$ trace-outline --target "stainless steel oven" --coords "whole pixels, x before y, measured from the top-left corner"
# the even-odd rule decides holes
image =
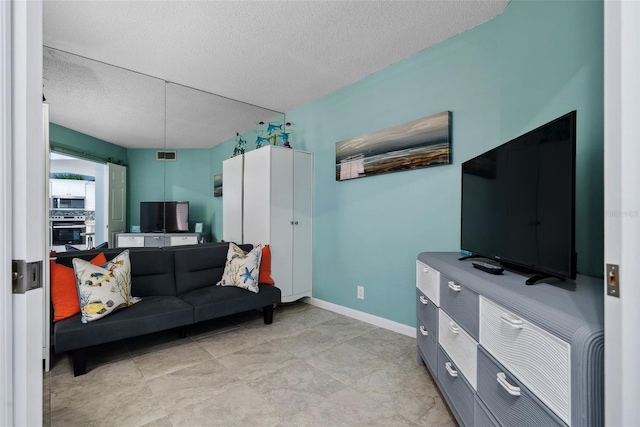
[[[86,241],[86,237],[84,234],[86,233],[85,216],[50,216],[51,240],[51,246],[63,246],[67,244],[74,245],[84,245]]]

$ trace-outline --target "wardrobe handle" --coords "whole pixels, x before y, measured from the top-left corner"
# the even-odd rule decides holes
[[[453,322],[449,322],[448,325],[449,329],[455,334],[459,334],[460,332],[460,328]]]
[[[428,335],[428,331],[426,330],[424,326],[421,325],[419,329],[420,329],[420,331],[423,336],[427,336]]]
[[[511,316],[507,313],[503,312],[500,317],[501,320],[506,323],[510,326],[516,329],[522,329],[524,325],[522,320]]]
[[[292,226],[294,223],[294,221],[289,222],[291,223]]]
[[[456,292],[460,292],[461,290],[461,286],[454,283],[456,282],[453,281],[449,281],[448,283],[448,287],[454,291]]]
[[[298,221],[294,221],[294,224],[297,225],[300,223]]]
[[[425,297],[421,295],[419,298],[420,302],[425,305],[428,305],[429,304],[429,300]]]
[[[429,271],[430,270],[426,267],[423,267],[422,270],[424,273],[428,273]]]
[[[521,392],[520,387],[519,387],[512,385],[507,381],[506,376],[503,372],[499,372],[498,374],[497,372],[497,381],[510,395],[515,396],[520,396]]]
[[[450,362],[446,362],[445,364],[445,368],[449,374],[449,375],[453,377],[457,377],[458,375],[458,371],[454,370]]]

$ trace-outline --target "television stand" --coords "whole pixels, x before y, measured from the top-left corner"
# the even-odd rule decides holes
[[[115,247],[157,247],[172,246],[189,245],[202,243],[207,239],[203,233],[117,233],[115,240]]]
[[[526,287],[525,281],[535,273],[520,273],[510,269],[499,275],[487,274],[473,267],[470,261],[457,261],[461,253],[423,252],[418,255],[416,262],[416,327],[417,360],[428,369],[460,426],[507,426],[518,425],[568,427],[604,425],[603,355],[604,351],[604,296],[601,279],[577,275],[575,280],[567,279],[562,288],[549,283]],[[414,395],[430,396],[431,391],[417,390]],[[576,287],[571,293],[565,289],[573,283]]]

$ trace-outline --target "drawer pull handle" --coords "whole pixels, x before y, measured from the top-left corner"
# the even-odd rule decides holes
[[[500,317],[501,320],[506,323],[510,326],[517,329],[522,329],[524,326],[523,321],[520,319],[515,318],[511,316],[507,313],[502,313]]]
[[[446,362],[445,364],[445,368],[451,377],[457,377],[458,375],[458,371],[454,370],[450,362]]]
[[[427,336],[428,334],[428,332],[425,327],[421,325],[420,327],[420,331],[423,336]]]
[[[455,334],[459,334],[460,332],[460,328],[453,322],[449,322],[448,325],[449,329]]]
[[[461,290],[461,286],[454,283],[456,282],[453,281],[449,281],[448,283],[448,287],[452,290],[456,292],[460,292]]]
[[[426,267],[423,267],[422,270],[424,273],[428,273],[429,271],[430,270]]]
[[[515,386],[511,384],[507,381],[506,376],[503,372],[499,372],[498,374],[497,372],[497,381],[510,395],[515,396],[519,396],[521,395],[521,391],[520,387]]]
[[[420,296],[419,299],[422,304],[427,305],[429,304],[429,300],[425,297],[424,296]]]

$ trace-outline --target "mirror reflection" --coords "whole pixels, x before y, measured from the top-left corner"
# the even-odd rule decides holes
[[[44,47],[43,93],[50,106],[50,133],[52,182],[58,183],[55,189],[51,188],[51,233],[55,220],[75,221],[81,231],[72,235],[66,232],[51,240],[55,251],[91,248],[98,245],[119,246],[155,246],[196,243],[219,240],[215,228],[221,228],[221,198],[214,199],[214,175],[221,173],[221,157],[211,152],[214,146],[227,142],[230,148],[227,158],[232,156],[237,133],[246,134],[250,145],[257,134],[258,123],[285,119],[282,113],[210,93],[50,48]],[[54,196],[61,196],[59,182],[69,178],[84,182],[84,205],[61,208],[53,205]],[[94,169],[93,175],[86,173],[87,168]]]

